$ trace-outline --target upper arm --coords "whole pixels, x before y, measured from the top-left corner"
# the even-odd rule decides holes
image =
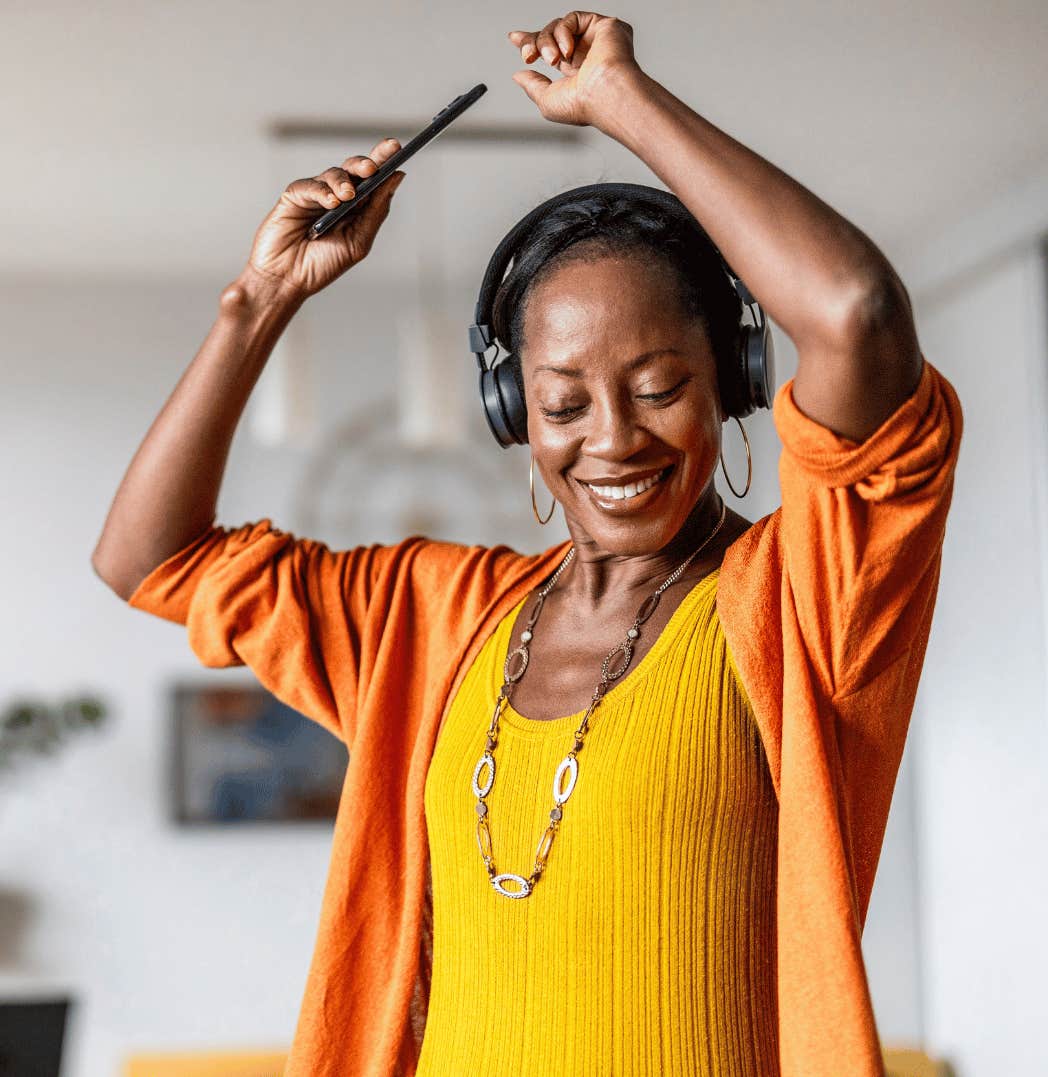
[[[793,380],[792,401],[809,418],[842,437],[859,443],[867,438],[916,391],[924,367],[908,297],[902,283],[889,266],[854,302],[844,325],[813,340],[797,340],[798,368]]]

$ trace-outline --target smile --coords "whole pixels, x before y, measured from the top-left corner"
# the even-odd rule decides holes
[[[588,483],[581,483],[593,496],[598,505],[605,507],[638,507],[651,501],[656,495],[647,496],[648,492],[660,486],[674,468],[670,466],[650,477],[635,483],[613,486],[595,486]]]

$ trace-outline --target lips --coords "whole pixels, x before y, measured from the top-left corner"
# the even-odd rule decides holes
[[[613,486],[626,485],[639,482],[658,474],[670,465],[663,466],[630,473],[617,477],[579,478],[578,481],[595,486]]]
[[[614,515],[628,514],[645,508],[657,498],[675,469],[674,464],[658,470],[636,473],[642,475],[646,474],[649,478],[654,475],[660,476],[659,480],[644,490],[631,496],[616,497],[600,493],[584,482],[579,482],[596,506],[606,513]]]

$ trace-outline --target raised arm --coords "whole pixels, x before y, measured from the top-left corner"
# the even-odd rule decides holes
[[[565,77],[552,81],[535,70],[520,71],[513,77],[549,120],[595,126],[636,154],[686,204],[769,315],[794,341],[800,359],[794,382],[794,400],[807,416],[843,437],[862,442],[916,389],[923,367],[906,290],[884,255],[864,233],[791,177],[699,115],[642,70],[633,55],[633,28],[624,21],[590,12],[573,12],[538,31],[513,31],[508,35],[527,63],[542,57]]]
[[[304,301],[366,256],[404,173],[397,171],[359,209],[323,238],[306,241],[307,226],[321,213],[353,197],[354,182],[371,175],[400,147],[395,139],[380,142],[368,156],[355,156],[315,177],[296,180],[287,187],[258,230],[246,267],[220,296],[218,315],[201,347],[163,407],[134,456],[114,498],[91,561],[96,572],[121,598],[128,599],[151,571],[213,525],[217,501],[232,439],[249,397],[281,333]]]

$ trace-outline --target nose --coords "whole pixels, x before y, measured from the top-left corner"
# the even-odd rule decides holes
[[[650,441],[650,435],[643,427],[632,409],[612,399],[594,402],[589,428],[586,433],[585,448],[588,453],[609,460],[627,459],[633,456]]]

